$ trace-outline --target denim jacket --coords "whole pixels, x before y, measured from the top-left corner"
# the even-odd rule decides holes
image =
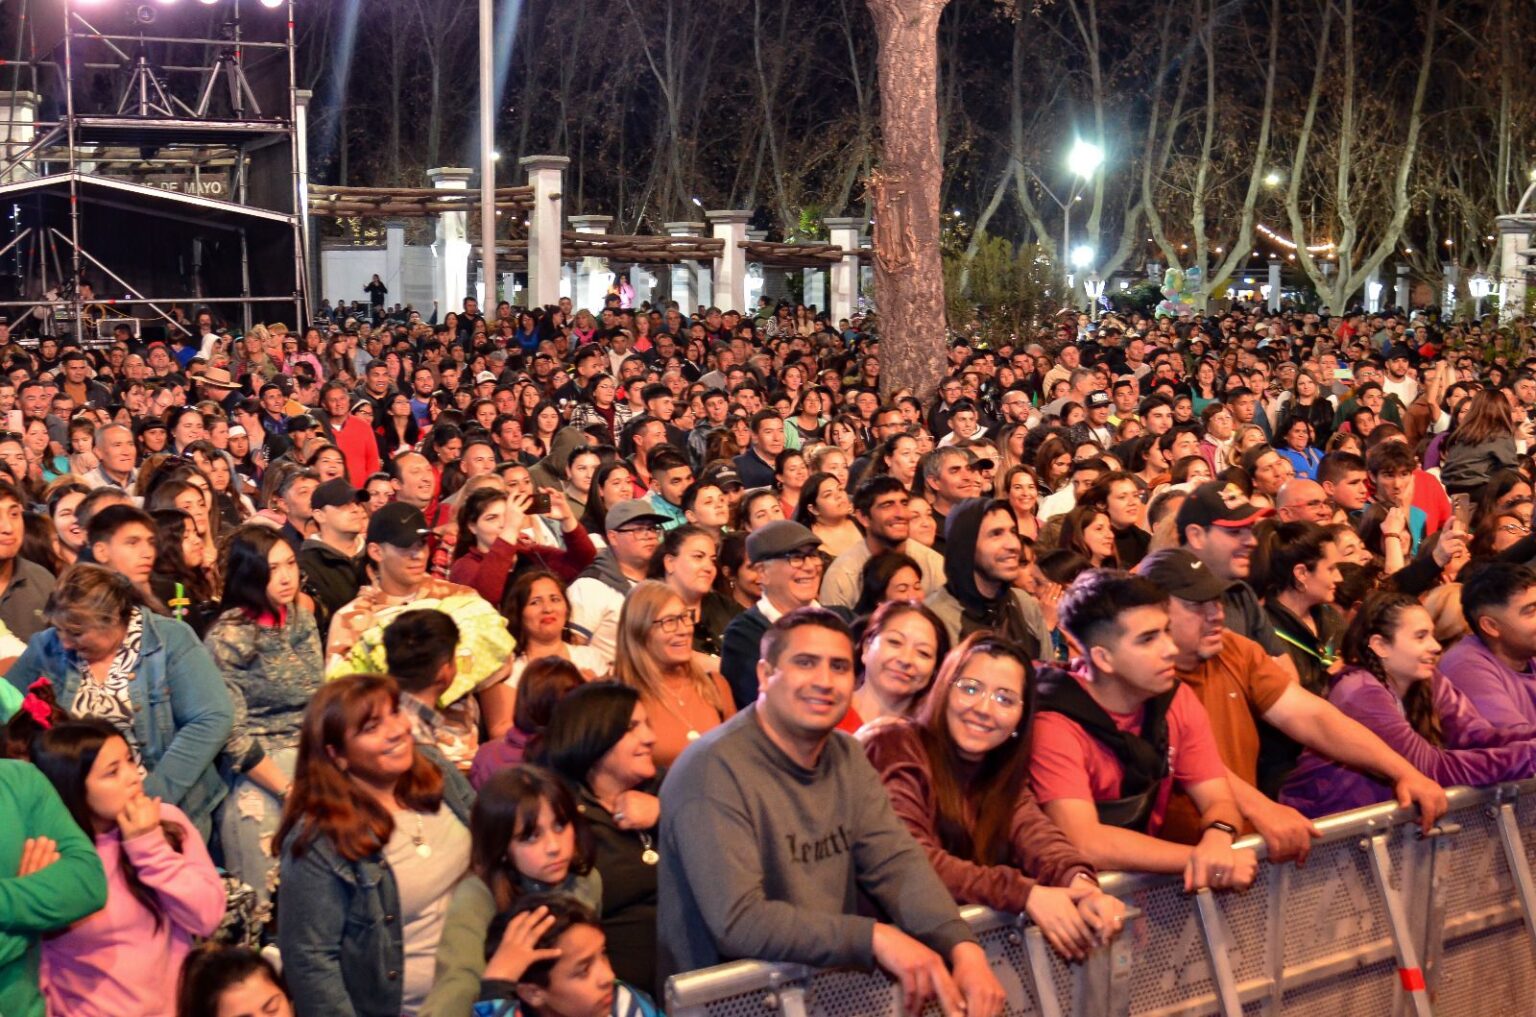
[[[129,688],[134,711],[133,726],[147,772],[144,791],[177,806],[189,817],[205,840],[210,835],[213,811],[228,791],[214,764],[231,733],[233,708],[220,672],[190,626],[182,622],[145,610],[138,671]],[[85,675],[78,657],[63,646],[54,627],[35,635],[5,677],[14,687],[23,691],[41,675],[52,680],[58,702],[68,710]]]
[[[284,963],[284,974],[293,995],[296,1013],[308,1017],[400,1017],[403,1000],[404,949],[398,886],[381,852],[352,863],[341,856],[327,837],[316,837],[297,860],[290,849],[301,830],[296,829],[282,846],[278,914],[278,944]],[[436,754],[427,752],[445,776],[443,803],[467,826],[474,795],[467,782]]]

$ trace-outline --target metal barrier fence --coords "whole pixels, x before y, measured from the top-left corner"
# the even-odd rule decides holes
[[[1451,809],[1439,827],[1424,837],[1412,812],[1388,804],[1327,817],[1306,865],[1262,865],[1256,883],[1244,893],[1186,895],[1177,879],[1123,874],[1105,875],[1102,886],[1128,904],[1130,919],[1118,940],[1077,966],[1064,963],[1026,918],[974,907],[964,909],[1008,994],[1008,1017],[1176,1017],[1302,1014],[1332,1017],[1483,1017],[1536,1013],[1536,886],[1531,882],[1536,843],[1520,834],[1536,820],[1536,780],[1483,789],[1451,788]],[[881,972],[740,961],[672,977],[666,987],[666,1012],[673,1017],[900,1017],[902,1006],[894,983]],[[1265,852],[1256,837],[1239,844]]]

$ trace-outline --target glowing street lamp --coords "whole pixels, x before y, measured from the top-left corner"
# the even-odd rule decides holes
[[[1103,161],[1103,150],[1097,145],[1080,138],[1075,141],[1068,155],[1068,167],[1075,176],[1085,179],[1091,177]]]
[[[1474,297],[1474,315],[1479,319],[1482,315],[1482,300],[1489,295],[1492,290],[1492,280],[1486,275],[1480,272],[1473,275],[1468,281],[1469,292]]]

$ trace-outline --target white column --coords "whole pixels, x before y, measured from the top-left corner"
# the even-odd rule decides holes
[[[534,155],[521,158],[520,165],[525,169],[534,192],[529,218],[527,259],[529,283],[529,305],[535,306],[556,305],[561,295],[562,253],[561,233],[564,228],[562,205],[563,174],[570,161],[568,157],[551,155]]]
[[[468,262],[471,245],[467,236],[467,212],[462,212],[438,213],[435,247],[433,298],[437,305],[439,321],[450,310],[459,311],[465,296],[469,295]],[[427,176],[435,188],[449,190],[466,190],[473,171],[467,167],[440,167],[428,170]]]
[[[787,288],[783,270],[771,268],[766,264],[748,259],[746,264],[744,304],[742,310],[744,314],[755,314],[761,297],[767,296],[776,303],[784,295]],[[762,242],[767,240],[767,230],[747,230],[748,241]]]
[[[385,258],[385,269],[381,276],[390,291],[386,296],[386,308],[397,302],[404,304],[404,262],[406,221],[400,220],[388,220],[385,224],[386,237]]]
[[[602,309],[608,288],[614,277],[607,259],[598,257],[587,257],[580,260],[577,269],[577,284],[573,301],[576,308],[589,310],[595,315]],[[614,217],[603,215],[569,216],[571,225],[577,233],[602,234],[607,233]]]
[[[633,306],[638,309],[642,303],[649,302],[654,305],[655,290],[659,280],[658,276],[646,266],[636,264],[630,269],[628,274],[630,283],[634,291]]]
[[[1505,215],[1497,218],[1500,235],[1499,284],[1498,289],[1500,321],[1506,323],[1524,313],[1527,288],[1527,271],[1531,241],[1532,220],[1530,216]]]
[[[1383,287],[1381,280],[1380,265],[1372,269],[1368,275],[1365,287],[1365,299],[1364,303],[1365,309],[1368,313],[1374,313],[1380,310]]]
[[[1442,315],[1447,319],[1455,312],[1457,304],[1457,292],[1460,281],[1460,265],[1450,262],[1446,262],[1442,264],[1444,279],[1444,285]]]
[[[722,311],[735,309],[743,314],[750,314],[753,309],[746,305],[746,258],[741,245],[746,239],[746,225],[752,214],[750,210],[712,210],[705,213],[714,237],[725,242],[722,252],[715,262],[712,304]]]
[[[1409,277],[1410,267],[1405,264],[1397,264],[1396,272],[1395,304],[1402,313],[1406,314],[1410,311],[1411,291]]]
[[[698,261],[677,261],[671,268],[671,300],[677,301],[677,305],[685,317],[694,312],[694,293],[700,292],[694,286],[694,276],[700,270]],[[669,237],[703,237],[703,223],[663,223]]]
[[[840,320],[852,317],[859,295],[861,234],[867,222],[863,217],[825,218],[830,234],[830,242],[843,249],[843,259],[830,269],[830,291],[827,308],[834,328]]]
[[[1268,263],[1268,284],[1270,288],[1268,300],[1268,309],[1272,312],[1279,312],[1281,305],[1282,293],[1281,270],[1281,262],[1276,258]]]
[[[685,318],[691,318],[697,307],[709,298],[714,286],[714,261],[683,261],[671,268],[671,298],[677,301],[677,307]],[[703,237],[704,223],[665,223],[668,237]]]
[[[6,162],[26,148],[35,138],[35,125],[37,110],[41,98],[38,94],[28,91],[0,91],[0,163]],[[31,159],[22,161],[0,174],[0,183],[10,183],[30,179],[36,175]]]
[[[804,268],[802,272],[802,281],[803,303],[808,306],[814,305],[818,312],[827,310],[825,290],[826,277],[824,268]]]

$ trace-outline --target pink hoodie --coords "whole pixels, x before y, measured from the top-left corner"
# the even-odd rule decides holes
[[[66,933],[43,942],[42,986],[51,1014],[80,1017],[169,1017],[175,1013],[176,989],[181,966],[194,937],[213,934],[225,914],[225,891],[204,843],[185,814],[170,804],[161,804],[162,819],[183,827],[183,850],[178,854],[158,830],[124,842],[116,830],[94,838],[105,871],[108,890],[106,907],[72,926]],[[143,884],[157,894],[164,915],[158,930],[153,915],[131,895],[120,859],[125,852],[136,868]]]

